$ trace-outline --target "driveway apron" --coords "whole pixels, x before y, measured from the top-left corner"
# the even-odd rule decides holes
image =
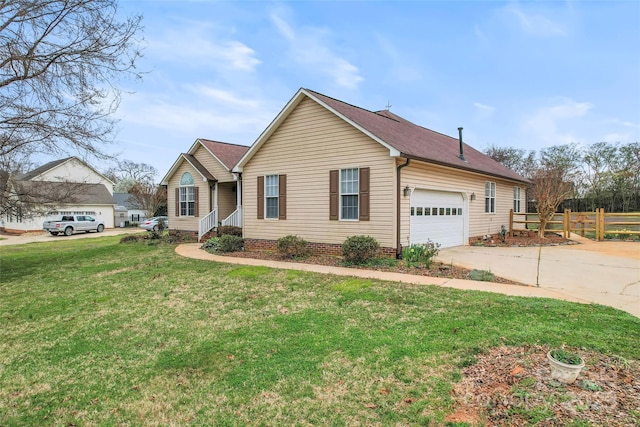
[[[572,245],[533,247],[488,247],[466,246],[442,249],[437,257],[439,261],[473,269],[488,270],[499,276],[545,289],[556,290],[583,300],[618,308],[640,317],[640,243],[632,242],[594,242],[582,240],[582,244]]]

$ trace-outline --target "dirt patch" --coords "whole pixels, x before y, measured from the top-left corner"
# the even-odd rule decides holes
[[[455,411],[447,417],[446,422],[465,422],[471,425],[523,426],[530,425],[546,426],[569,425],[640,426],[640,362],[588,351],[577,350],[587,364],[574,384],[566,385],[551,379],[546,354],[550,348],[546,346],[533,345],[524,347],[499,347],[479,356],[476,364],[464,369],[462,381],[455,385],[453,392],[456,402]]]

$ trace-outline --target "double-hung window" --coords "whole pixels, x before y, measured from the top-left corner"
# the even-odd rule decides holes
[[[278,204],[279,188],[278,183],[279,179],[278,175],[267,175],[265,181],[265,192],[266,218],[273,218],[277,219],[279,216],[279,202]]]
[[[340,172],[340,204],[341,220],[358,220],[359,216],[359,171],[356,167],[351,169],[342,169]]]
[[[514,193],[514,201],[513,210],[516,214],[517,213],[521,212],[521,188],[516,186],[513,187]]]
[[[194,180],[191,174],[187,172],[182,175],[180,183],[179,194],[180,216],[195,216],[195,191]]]
[[[496,186],[495,182],[489,182],[488,180],[485,184],[485,213],[495,213],[496,191]]]

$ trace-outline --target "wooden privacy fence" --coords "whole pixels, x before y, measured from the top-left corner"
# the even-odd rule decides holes
[[[573,212],[567,208],[563,213],[555,214],[552,221],[548,222],[545,231],[562,232],[564,238],[570,238],[572,233],[579,234],[584,237],[593,237],[599,241],[605,240],[605,236],[627,237],[633,235],[640,235],[640,212],[630,213],[605,213],[604,208],[599,208],[592,212]],[[510,214],[510,224],[509,233],[511,237],[520,230],[537,231],[540,225],[540,221],[536,213],[515,213],[511,209]]]

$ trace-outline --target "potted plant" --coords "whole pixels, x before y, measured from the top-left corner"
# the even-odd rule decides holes
[[[546,354],[551,368],[551,378],[566,384],[570,384],[574,382],[581,371],[585,364],[579,354],[566,351],[564,348],[553,348]]]

